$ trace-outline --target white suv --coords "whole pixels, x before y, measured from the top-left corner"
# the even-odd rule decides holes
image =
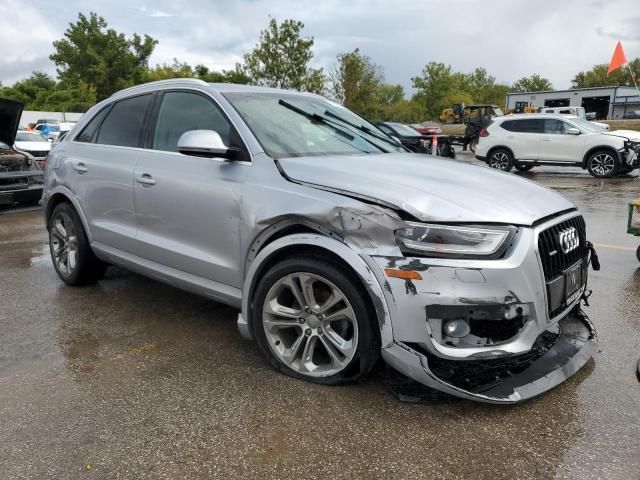
[[[525,172],[537,165],[556,165],[577,166],[588,169],[590,174],[598,178],[606,178],[630,172],[638,166],[639,162],[636,150],[640,148],[640,133],[632,132],[603,132],[596,129],[587,121],[577,118],[567,118],[560,115],[546,114],[522,114],[495,118],[489,126],[481,131],[478,145],[475,154],[477,159],[484,161],[491,167],[509,172],[513,167]]]

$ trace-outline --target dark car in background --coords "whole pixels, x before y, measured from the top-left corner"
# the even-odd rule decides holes
[[[39,168],[35,160],[30,154],[21,152],[14,148],[14,144],[19,122],[24,105],[20,102],[0,98],[0,206],[12,206],[18,203],[37,203],[42,195],[44,176],[43,170]]]
[[[455,158],[455,152],[451,144],[449,136],[444,135],[426,136],[421,134],[413,128],[404,124],[393,122],[377,122],[375,125],[381,130],[390,136],[395,138],[406,148],[414,152],[419,153],[433,154],[445,157]],[[434,136],[437,140],[437,145],[435,149],[433,148]]]

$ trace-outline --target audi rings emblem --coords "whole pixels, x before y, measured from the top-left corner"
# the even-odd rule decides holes
[[[558,234],[558,238],[560,246],[564,254],[567,254],[572,251],[576,249],[580,244],[580,240],[577,232],[574,227],[570,227],[570,228],[563,230]]]

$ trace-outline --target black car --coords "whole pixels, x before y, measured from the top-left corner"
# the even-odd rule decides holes
[[[392,122],[378,122],[374,124],[388,135],[397,139],[406,148],[414,152],[419,153],[434,154],[445,157],[455,158],[455,152],[451,144],[449,136],[444,135],[434,135],[437,139],[437,147],[435,153],[433,146],[433,136],[426,136],[421,134],[410,126],[404,124]]]
[[[0,98],[0,206],[13,205],[20,203],[37,203],[42,196],[44,173],[31,155],[19,152],[13,147],[23,107],[21,102]]]

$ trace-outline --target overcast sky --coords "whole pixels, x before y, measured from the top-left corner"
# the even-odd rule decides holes
[[[201,63],[215,69],[232,68],[255,44],[270,15],[281,21],[287,17],[305,22],[304,34],[315,38],[314,65],[330,68],[334,65],[336,54],[358,48],[383,67],[388,81],[410,87],[410,78],[419,74],[426,63],[437,60],[451,65],[457,70],[469,71],[478,66],[484,67],[501,82],[511,83],[521,77],[536,72],[550,79],[555,88],[568,88],[574,74],[595,64],[609,62],[617,39],[621,39],[629,59],[640,55],[640,13],[637,0],[397,0],[393,1],[363,0],[90,0],[0,0],[0,82],[7,85],[27,76],[34,68],[55,74],[55,68],[48,58],[52,51],[52,41],[62,37],[69,23],[76,20],[78,12],[95,11],[106,19],[110,27],[127,34],[148,34],[159,41],[150,64],[171,62],[174,57],[192,64]]]

